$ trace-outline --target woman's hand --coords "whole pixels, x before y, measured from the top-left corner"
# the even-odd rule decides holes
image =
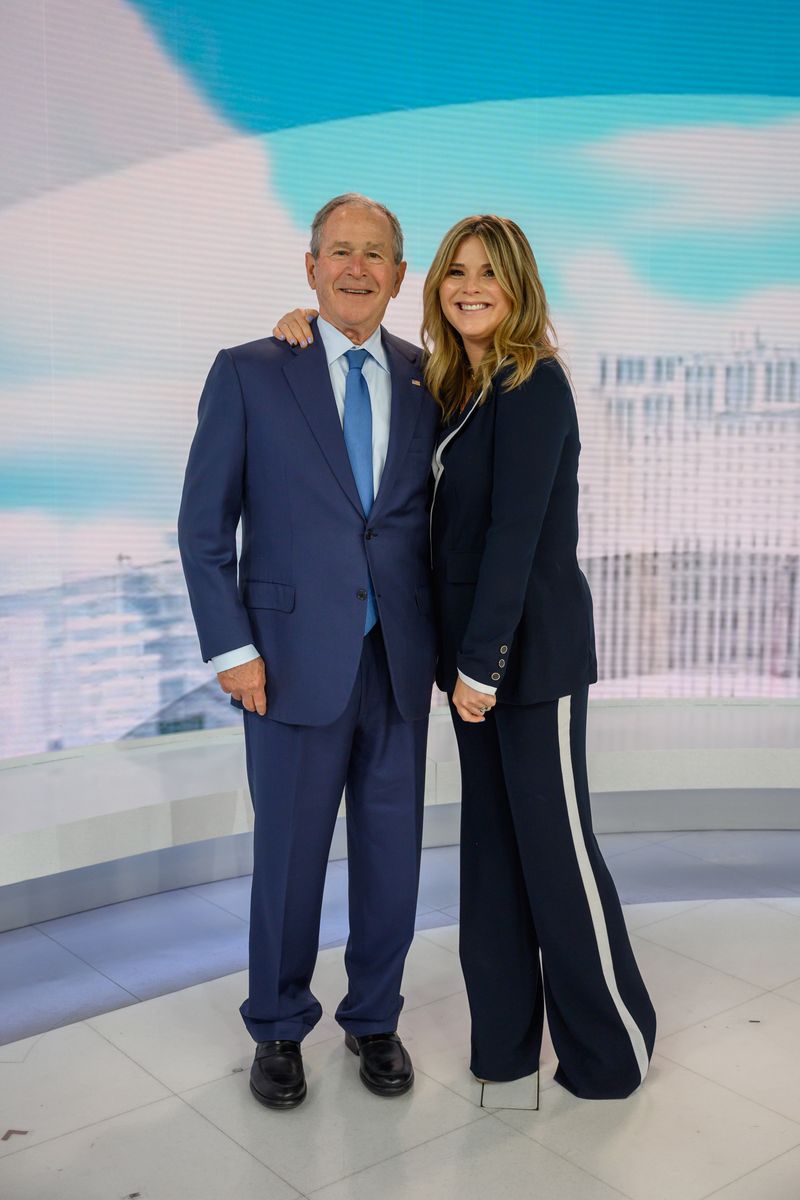
[[[291,345],[297,345],[305,347],[313,342],[313,335],[309,321],[319,315],[317,310],[313,308],[298,308],[280,318],[273,330],[273,336],[280,340],[285,340]]]
[[[496,697],[476,690],[470,687],[459,677],[456,683],[452,698],[452,703],[463,720],[470,723],[479,723],[485,720],[485,713],[493,708],[496,703]]]

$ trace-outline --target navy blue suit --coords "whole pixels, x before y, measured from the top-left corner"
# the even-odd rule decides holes
[[[402,1002],[399,991],[404,959],[413,934],[421,836],[426,734],[435,659],[429,568],[429,471],[439,412],[423,386],[417,348],[382,331],[392,382],[390,431],[386,462],[371,512],[365,516],[356,488],[320,338],[303,352],[271,338],[219,352],[200,400],[197,431],[190,451],[179,520],[179,545],[204,661],[251,642],[266,661],[268,716],[243,711],[248,774],[255,811],[254,873],[251,916],[250,994],[241,1011],[254,1040],[301,1039],[319,1019],[320,1008],[311,991],[326,863],[341,792],[346,788],[350,869],[349,991],[336,1016],[355,1035],[394,1029]],[[376,593],[380,624],[364,638],[365,604],[370,576]],[[241,517],[242,543],[237,575],[235,533]]]
[[[271,338],[219,352],[200,400],[197,430],[189,457],[179,520],[181,556],[204,661],[252,641],[268,664],[270,719],[323,726],[340,715],[350,697],[361,653],[368,573],[372,573],[397,704],[406,721],[428,716],[436,647],[431,617],[427,506],[430,464],[439,411],[422,386],[418,349],[382,331],[392,376],[391,424],[387,460],[368,523],[362,511],[319,337],[304,352]],[[235,531],[241,516],[242,544],[237,578]]]
[[[438,684],[452,694],[459,670],[475,682],[496,688],[497,704],[481,723],[465,723],[451,704],[462,776],[460,951],[472,1016],[472,1069],[480,1078],[500,1082],[538,1071],[545,1004],[559,1064],[555,1079],[580,1097],[623,1098],[642,1085],[655,1041],[656,1018],[632,951],[617,893],[593,833],[585,749],[588,685],[597,678],[591,597],[577,561],[579,436],[574,400],[560,363],[548,359],[518,388],[506,388],[507,373],[500,373],[483,404],[469,404],[461,417],[442,430],[437,453],[438,477],[432,517],[432,547],[436,603],[442,644]]]
[[[561,365],[553,360],[540,363],[530,381],[509,393],[502,391],[508,371],[500,374],[486,403],[474,408],[468,405],[460,419],[443,428],[441,436],[443,472],[436,494],[433,516],[436,597],[442,638],[436,681],[442,690],[452,692],[458,669],[471,678],[497,687],[498,702],[526,704],[567,694],[598,679],[591,594],[577,561],[579,433],[575,405]]]

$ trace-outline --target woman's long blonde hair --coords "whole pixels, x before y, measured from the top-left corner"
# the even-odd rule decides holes
[[[510,219],[490,214],[466,217],[455,224],[444,236],[426,278],[423,295],[422,342],[426,352],[425,381],[430,392],[442,409],[444,422],[461,408],[469,394],[480,388],[481,402],[486,398],[491,381],[501,366],[512,368],[503,385],[508,388],[517,387],[529,378],[539,360],[557,356],[557,347],[542,283],[531,247],[523,231]],[[498,283],[510,300],[511,310],[495,331],[493,343],[472,375],[461,337],[444,315],[438,293],[463,239],[473,235],[480,238]]]

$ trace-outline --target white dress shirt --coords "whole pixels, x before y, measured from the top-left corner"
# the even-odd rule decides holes
[[[344,334],[320,316],[315,323],[326,355],[336,407],[342,427],[344,422],[345,390],[349,365],[344,353],[352,348],[365,349],[369,355],[362,368],[362,374],[367,383],[370,395],[372,412],[373,468],[374,495],[377,494],[386,459],[389,439],[391,404],[391,378],[387,357],[382,343],[380,326],[359,348]],[[216,673],[238,666],[259,656],[257,649],[250,644],[213,657],[211,661]]]

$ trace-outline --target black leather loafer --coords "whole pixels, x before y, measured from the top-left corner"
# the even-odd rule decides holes
[[[307,1090],[299,1041],[273,1040],[258,1044],[250,1074],[250,1090],[257,1100],[265,1106],[276,1109],[288,1109],[298,1106],[305,1098]]]
[[[410,1089],[414,1081],[414,1072],[410,1057],[396,1032],[391,1032],[357,1037],[345,1032],[345,1044],[352,1052],[360,1057],[360,1077],[365,1086],[373,1093],[382,1096],[394,1096],[403,1094]]]

